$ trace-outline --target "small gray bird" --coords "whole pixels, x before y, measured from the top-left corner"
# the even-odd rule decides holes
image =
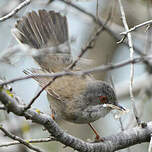
[[[92,127],[90,123],[95,121],[109,113],[112,108],[107,106],[107,107],[102,105],[107,104],[111,104],[117,106],[124,111],[124,108],[118,105],[116,95],[111,85],[106,82],[102,81],[96,80],[90,74],[85,76],[63,76],[58,78],[54,80],[52,84],[46,88],[48,99],[50,102],[51,108],[53,112],[52,116],[54,119],[54,114],[60,118],[74,123],[79,123],[81,124],[88,123],[95,133],[96,135],[96,139],[99,139],[100,137],[97,133]],[[67,18],[58,13],[53,11],[39,10],[38,13],[33,11],[29,13],[25,16],[18,20],[13,31],[13,35],[15,35],[16,39],[22,43],[28,45],[32,48],[36,48],[39,53],[33,57],[42,69],[32,69],[31,72],[34,73],[52,73],[60,71],[64,71],[73,61],[70,48],[68,34],[68,29]],[[53,78],[34,78],[42,88]],[[83,69],[83,62],[73,69],[74,71]],[[54,51],[49,51],[50,48],[55,48]]]

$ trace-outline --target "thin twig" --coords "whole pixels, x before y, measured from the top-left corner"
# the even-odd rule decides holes
[[[122,35],[125,35],[133,31],[137,30],[137,29],[147,25],[152,24],[152,20],[147,20],[149,21],[146,21],[133,27],[129,29],[124,32],[119,33]]]
[[[124,131],[123,122],[122,124],[122,120],[123,119],[119,118],[120,128],[121,126],[121,131]]]
[[[91,17],[92,17],[93,20],[96,21],[96,17],[82,8],[81,7],[74,4],[70,1],[66,0],[57,0],[59,1],[66,4],[67,5],[68,5],[83,13]],[[55,0],[54,1],[55,3]]]
[[[29,104],[25,106],[24,110],[26,111],[27,109],[31,108],[31,106],[34,102],[41,94],[47,87],[53,83],[53,80],[54,82],[57,77],[55,77],[50,81],[43,87],[41,89],[34,97],[29,103]]]
[[[133,86],[134,70],[134,64],[131,64],[130,80],[130,97],[132,102],[133,110],[138,126],[140,123],[140,121],[137,113],[137,109],[136,109],[134,97],[133,92]],[[129,30],[129,29],[126,18],[123,6],[121,0],[118,0],[120,8],[121,15],[122,17],[122,21],[124,25],[125,29],[125,30]],[[130,59],[132,60],[134,57],[133,58],[134,52],[132,38],[131,33],[128,33],[127,35],[128,39],[128,43],[130,51]]]
[[[25,140],[29,143],[41,143],[53,141],[56,139],[53,138],[43,138],[39,139],[27,139]],[[0,145],[0,147],[5,147],[8,146],[6,147],[19,144],[22,144],[18,141],[14,141],[12,142],[2,142]]]
[[[104,71],[113,70],[127,65],[132,63],[134,64],[138,63],[143,62],[146,60],[152,59],[152,56],[145,56],[141,57],[138,57],[131,60],[130,59],[125,61],[120,62],[116,64],[104,65],[92,68],[87,70],[77,71],[67,71],[59,72],[51,74],[52,73],[48,74],[34,74],[26,76],[16,78],[3,82],[0,83],[0,86],[2,86],[19,81],[33,78],[38,77],[53,77],[51,78],[58,77],[72,75],[85,75],[91,73]]]
[[[7,15],[0,18],[0,22],[2,22],[10,18],[14,15],[20,10],[24,7],[28,5],[29,3],[30,5],[31,0],[26,0],[20,4],[8,14]]]
[[[96,18],[99,18],[99,2],[100,1],[96,0]]]
[[[96,40],[101,33],[103,31],[104,31],[103,25],[101,28],[100,26],[94,35],[93,35],[84,48],[82,48],[80,53],[77,58],[68,68],[68,69],[72,69],[77,63],[84,54],[88,49],[92,49],[94,47],[95,43]],[[111,15],[111,13],[109,13],[108,18],[107,18],[105,23],[103,24],[106,25],[110,19]]]
[[[3,125],[0,125],[0,129],[4,134],[5,132],[5,135],[14,140],[16,140],[22,144],[28,147],[28,148],[33,150],[37,152],[42,152],[42,150],[40,150],[40,149],[36,147],[31,145],[30,143],[29,145],[29,142],[21,138],[10,133],[5,129],[1,126]]]
[[[151,42],[152,32],[152,26],[150,25],[148,25],[146,32],[146,39],[145,48],[145,52],[146,54],[150,53],[151,49],[151,44],[150,40]],[[147,17],[148,19],[152,17],[151,12],[151,3],[152,5],[151,0],[147,0],[147,6],[146,4],[147,8]]]

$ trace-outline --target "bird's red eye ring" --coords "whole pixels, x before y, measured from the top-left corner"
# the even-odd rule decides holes
[[[105,96],[101,96],[99,98],[101,103],[103,103],[101,104],[107,103],[107,97]]]

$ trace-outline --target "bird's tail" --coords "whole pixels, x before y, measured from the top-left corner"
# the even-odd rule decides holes
[[[35,11],[33,11],[29,13],[25,16],[18,20],[16,24],[14,29],[12,29],[12,32],[14,36],[15,36],[17,40],[24,44],[30,45],[32,47],[38,49],[57,46],[64,43],[68,41],[68,29],[67,20],[65,16],[63,16],[59,13],[57,13],[53,11],[39,10],[37,14]]]

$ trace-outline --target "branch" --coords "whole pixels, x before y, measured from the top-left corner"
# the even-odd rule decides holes
[[[130,82],[129,87],[130,85],[129,89],[131,102],[132,103],[133,111],[135,117],[138,125],[140,124],[140,120],[138,116],[137,111],[135,104],[135,101],[133,93],[133,87],[134,71],[134,65],[132,62],[131,66],[130,77]],[[130,29],[129,28],[127,22],[126,17],[123,6],[121,0],[118,0],[121,14],[122,20],[123,23],[126,30]],[[132,38],[132,37],[131,33],[128,33],[127,35],[129,48],[130,52],[130,59],[133,59],[134,57],[133,58],[134,52]]]
[[[29,143],[41,143],[53,141],[55,140],[52,138],[42,138],[40,139],[27,139],[25,140]],[[3,147],[8,146],[6,147],[19,144],[22,144],[18,141],[14,141],[12,142],[8,142],[2,143],[1,142],[0,147]]]
[[[152,20],[148,20],[150,21],[146,21],[140,24],[136,25],[133,27],[125,31],[120,33],[121,35],[125,35],[133,31],[137,30],[137,29],[147,25],[152,24]]]
[[[51,117],[45,114],[37,112],[33,110],[29,109],[26,111],[24,111],[24,106],[18,104],[18,103],[12,96],[8,95],[7,91],[3,88],[1,86],[0,93],[0,100],[8,110],[9,111],[19,116],[23,116],[27,119],[31,120],[36,123],[43,125],[50,134],[58,141],[62,143],[67,146],[69,146],[76,150],[83,152],[96,152],[100,151],[105,152],[111,152],[131,146],[137,144],[144,142],[148,142],[150,139],[150,135],[152,132],[152,122],[149,122],[145,128],[138,127],[128,130],[118,133],[118,134],[107,137],[104,138],[105,142],[95,143],[91,143],[85,142],[70,135],[62,130],[51,118]]]
[[[57,77],[58,76],[55,77],[50,81],[43,87],[41,89],[34,97],[29,103],[27,106],[26,105],[24,109],[25,111],[30,108],[31,108],[31,106],[34,102],[41,94],[46,88],[54,82]]]
[[[135,64],[138,63],[143,62],[147,60],[152,59],[152,56],[145,56],[141,57],[138,57],[131,60],[127,60],[122,62],[116,63],[118,64],[104,65],[96,67],[86,70],[73,72],[74,71],[67,71],[59,72],[51,74],[52,73],[48,74],[34,74],[30,75],[17,78],[12,79],[8,81],[2,82],[1,81],[0,86],[6,85],[18,81],[29,79],[36,77],[53,77],[51,78],[58,77],[72,75],[76,75],[80,76],[82,75],[86,75],[90,73],[105,71],[112,70],[125,66],[131,63]]]
[[[28,143],[28,141],[24,140],[21,138],[10,133],[5,129],[1,126],[3,125],[0,125],[0,129],[5,135],[14,140],[16,140],[22,144],[33,150],[37,152],[42,152],[42,150],[40,150],[40,149],[35,147]]]
[[[8,14],[5,16],[0,18],[0,22],[2,22],[10,18],[14,15],[20,10],[24,7],[30,4],[30,0],[26,0],[19,5],[13,10]]]

